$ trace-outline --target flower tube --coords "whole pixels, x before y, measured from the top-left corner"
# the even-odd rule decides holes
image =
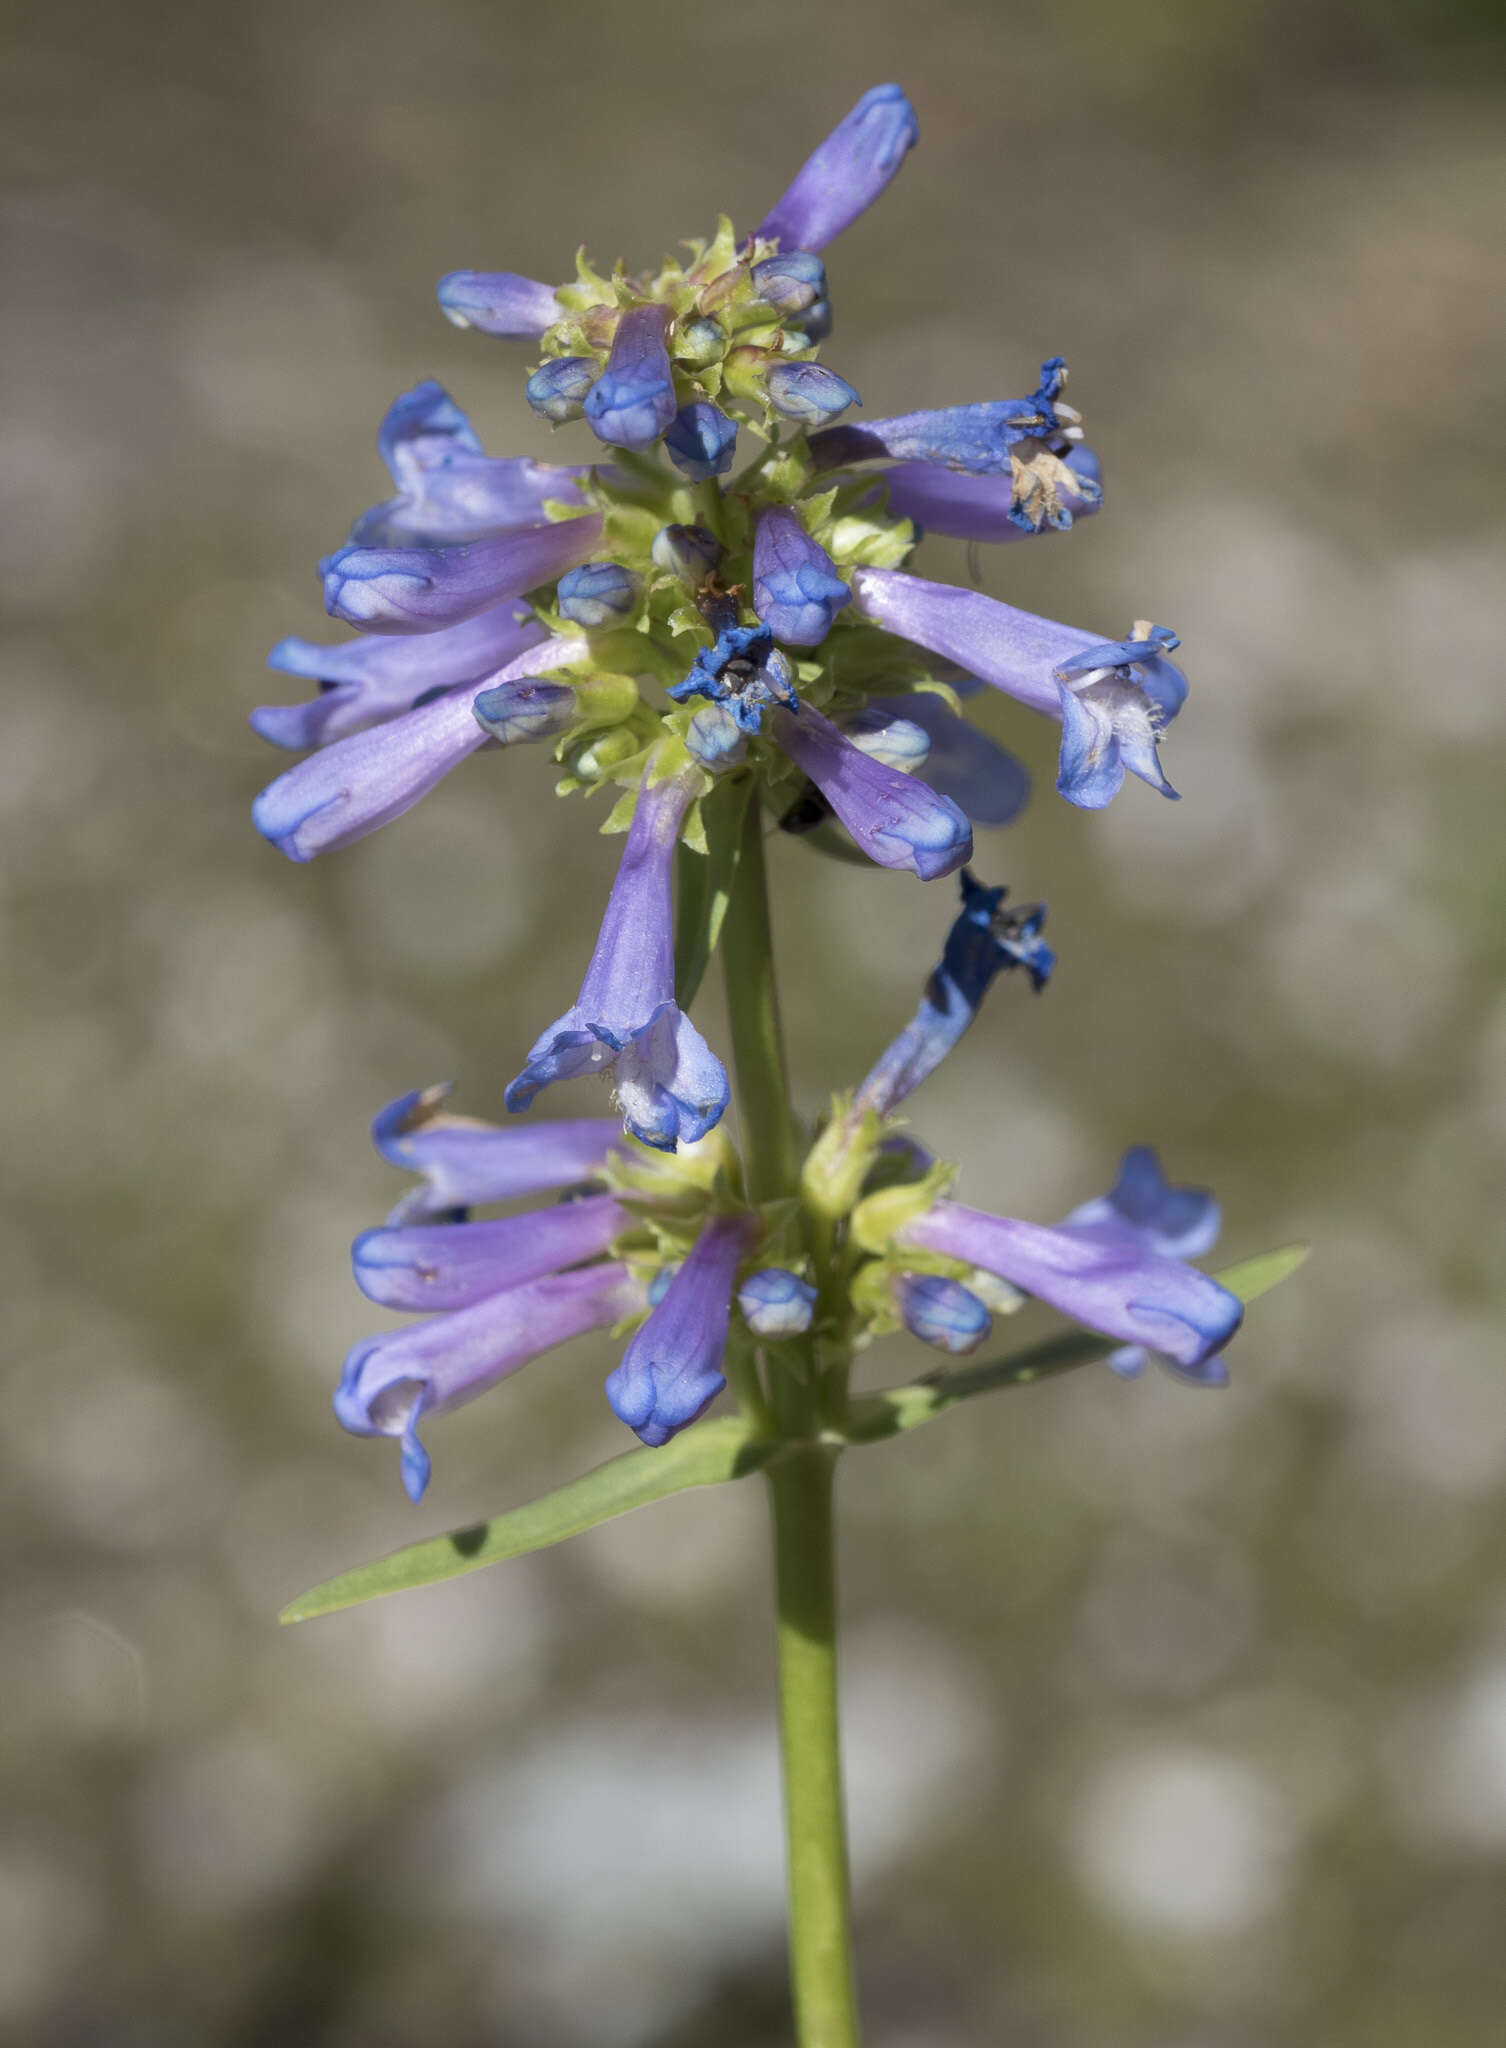
[[[774,739],[819,788],[854,840],[871,859],[883,867],[911,869],[921,880],[932,880],[959,867],[972,856],[972,833],[967,818],[956,804],[921,781],[868,756],[820,713],[807,706],[797,713],[776,709],[772,727]]]
[[[936,465],[979,476],[996,475],[1010,467],[1011,451],[1025,440],[1069,440],[1080,436],[1076,412],[1057,403],[1067,370],[1062,358],[1052,358],[1042,366],[1042,383],[1029,399],[993,401],[912,413],[829,428],[811,436],[810,449],[819,471],[873,459],[888,459]]]
[[[593,514],[562,521],[515,528],[488,539],[437,548],[342,548],[321,564],[326,610],[347,623],[377,633],[425,633],[456,624],[482,610],[548,582],[587,559],[601,541],[602,519]]]
[[[539,339],[560,314],[554,287],[511,272],[456,271],[443,277],[435,290],[443,313],[456,327],[470,328],[502,338]]]
[[[661,1447],[700,1414],[726,1383],[720,1366],[728,1335],[731,1296],[736,1270],[757,1233],[757,1221],[745,1212],[716,1217],[708,1224],[641,1329],[631,1338],[621,1361],[605,1382],[612,1411],[651,1447]]]
[[[430,1477],[430,1459],[417,1434],[420,1421],[467,1403],[543,1352],[589,1330],[609,1325],[643,1305],[643,1290],[624,1264],[610,1261],[544,1277],[490,1296],[466,1309],[428,1319],[361,1341],[347,1356],[334,1402],[337,1419],[352,1434],[390,1436],[399,1439],[403,1485],[415,1504],[423,1495]]]
[[[365,548],[435,547],[487,537],[507,528],[543,522],[549,501],[580,504],[579,470],[522,458],[489,459],[467,416],[435,380],[425,380],[395,400],[380,428],[377,447],[398,489],[398,496],[365,512],[354,524],[348,543]]]
[[[520,654],[543,641],[545,634],[528,607],[510,599],[456,626],[421,635],[365,635],[333,648],[296,638],[283,639],[268,655],[269,668],[318,681],[322,689],[316,698],[296,705],[259,707],[248,720],[262,738],[293,751],[332,743],[412,709],[419,697],[492,676]]]
[[[1178,639],[1169,629],[1138,621],[1130,640],[1104,644],[1085,632],[1026,613],[979,593],[894,571],[859,568],[853,576],[854,606],[871,621],[940,655],[1063,725],[1057,791],[1080,808],[1103,808],[1122,785],[1126,768],[1168,797],[1177,796],[1160,769],[1157,751],[1161,731],[1184,703],[1188,688],[1180,670],[1164,657]]]
[[[947,935],[941,959],[927,980],[917,1014],[886,1050],[857,1089],[852,1109],[887,1117],[941,1063],[972,1024],[994,979],[1002,969],[1024,967],[1037,991],[1046,985],[1055,957],[1039,935],[1046,915],[1043,905],[1003,911],[1006,888],[986,888],[965,868],[960,877],[963,908]]]
[[[551,1082],[614,1070],[626,1130],[647,1144],[665,1151],[702,1137],[721,1119],[730,1095],[725,1069],[675,1002],[671,876],[678,834],[698,785],[699,771],[672,774],[655,783],[647,771],[596,945],[575,1005],[537,1039],[522,1070],[505,1093],[509,1110],[522,1110]]]
[[[1199,1372],[1238,1330],[1244,1309],[1236,1296],[1194,1267],[1122,1237],[1066,1227],[1051,1228],[988,1214],[944,1199],[895,1232],[895,1245],[935,1251],[994,1273],[1094,1330],[1167,1356],[1188,1373]]]
[[[822,251],[870,206],[889,185],[919,135],[914,111],[899,85],[883,84],[866,91],[846,117],[818,146],[756,230],[757,237],[778,241],[782,250]]]
[[[422,1312],[459,1309],[514,1286],[580,1264],[605,1252],[615,1236],[630,1228],[634,1219],[608,1194],[558,1203],[550,1208],[496,1220],[378,1228],[364,1232],[355,1240],[351,1256],[357,1283],[369,1299],[385,1307]]]
[[[450,1086],[441,1084],[400,1097],[380,1110],[371,1127],[372,1143],[388,1163],[421,1176],[421,1185],[409,1191],[388,1219],[393,1224],[418,1222],[520,1197],[563,1189],[599,1176],[621,1137],[616,1119],[579,1119],[499,1126],[443,1109]]]
[[[251,806],[256,829],[291,859],[300,863],[350,844],[407,811],[490,737],[473,715],[474,689],[462,688],[444,694],[382,724],[362,730],[304,758],[265,788]],[[556,638],[527,650],[492,680],[497,683],[539,674],[578,658],[582,642]]]

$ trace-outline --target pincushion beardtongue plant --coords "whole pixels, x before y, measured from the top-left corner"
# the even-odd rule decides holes
[[[896,1113],[967,1033],[999,977],[1043,991],[1054,966],[1042,905],[1018,905],[971,873],[975,831],[1012,821],[1030,790],[1024,768],[963,714],[984,684],[1061,725],[1060,795],[1099,809],[1131,773],[1170,797],[1157,747],[1187,695],[1170,629],[1140,622],[1118,642],[910,572],[920,525],[983,542],[1064,532],[1100,504],[1100,471],[1052,356],[1032,394],[851,422],[859,394],[817,354],[834,325],[825,251],[890,183],[918,136],[906,95],[886,84],[864,94],[748,236],[727,222],[654,272],[578,270],[558,288],[505,270],[452,272],[438,292],[451,321],[537,350],[524,392],[536,414],[582,433],[570,464],[490,457],[450,395],[426,380],[393,403],[378,437],[397,494],[366,511],[321,568],[327,609],[359,632],[342,646],[283,640],[271,665],[320,684],[316,698],[252,714],[272,743],[308,752],[256,799],[257,829],[299,863],[350,844],[406,812],[468,757],[528,744],[552,749],[560,794],[615,792],[602,830],[627,837],[576,1001],[537,1037],[504,1096],[521,1113],[552,1083],[604,1080],[612,1115],[494,1125],[451,1113],[441,1087],[399,1098],[372,1126],[381,1155],[418,1178],[385,1223],[356,1238],[354,1275],[371,1300],[419,1319],[361,1342],[347,1357],[334,1407],[352,1433],[395,1438],[404,1487],[417,1502],[431,1478],[424,1427],[576,1335],[609,1328],[620,1347],[605,1399],[641,1446],[534,1502],[330,1581],[287,1610],[292,1620],[521,1554],[682,1488],[766,1473],[772,1502],[794,1998],[803,2048],[846,2048],[857,2040],[838,1742],[831,1480],[841,1452],[905,1432],[973,1395],[1102,1357],[1126,1378],[1155,1356],[1181,1379],[1216,1385],[1246,1300],[1289,1272],[1300,1254],[1272,1254],[1216,1279],[1189,1264],[1214,1242],[1218,1208],[1202,1190],[1168,1188],[1153,1153],[1132,1148],[1112,1189],[1051,1226],[991,1215],[952,1198],[954,1175],[902,1128]],[[810,848],[960,888],[961,898],[913,1016],[855,1086],[807,1124],[792,1105],[774,973],[764,837],[778,826]],[[848,1386],[856,1353],[902,1329],[945,1355],[969,1354],[1029,1296],[1076,1326],[1041,1344],[862,1398]],[[725,974],[732,1076],[689,1018],[703,974],[718,954]],[[736,1413],[705,1413],[727,1386]]]

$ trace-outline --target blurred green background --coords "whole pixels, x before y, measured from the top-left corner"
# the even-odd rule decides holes
[[[1064,352],[1108,481],[1100,519],[972,564],[988,591],[1115,637],[1140,615],[1180,629],[1194,693],[1165,750],[1180,806],[1134,785],[1101,817],[1071,812],[1049,790],[1054,734],[999,699],[981,712],[1039,771],[1037,800],[978,866],[1049,904],[1060,973],[1039,1003],[1008,985],[914,1113],[974,1200],[1045,1220],[1102,1188],[1134,1139],[1225,1197],[1229,1257],[1310,1235],[1311,1267],[1252,1317],[1220,1397],[1088,1370],[847,1461],[843,1563],[860,1959],[874,2048],[1487,2048],[1506,2010],[1506,1414],[1500,1250],[1506,1126],[1502,645],[1503,49],[1494,7],[1178,0],[527,9],[509,4],[55,4],[11,8],[4,68],[5,879],[5,1422],[0,2022],[17,2041],[83,2048],[769,2048],[786,2041],[763,1503],[754,1485],[683,1500],[453,1586],[279,1633],[278,1605],[333,1569],[527,1497],[621,1444],[598,1392],[608,1353],[583,1343],[433,1431],[436,1483],[415,1514],[389,1448],[342,1437],[327,1405],[343,1350],[374,1321],[348,1279],[347,1241],[396,1197],[363,1132],[381,1102],[440,1077],[487,1115],[533,1034],[572,998],[618,853],[530,754],[478,756],[412,815],[351,851],[294,870],[252,835],[246,804],[281,763],[244,728],[250,706],[300,694],[260,668],[275,638],[321,630],[313,563],[384,489],[372,435],[394,393],[432,373],[472,412],[493,451],[571,454],[522,405],[524,353],[444,324],[432,283],[459,265],[563,277],[577,244],[642,265],[725,206],[746,227],[864,86],[896,77],[917,104],[923,140],[891,194],[832,251],[836,365],[877,412],[1029,391],[1042,356]],[[779,844],[772,853],[792,1057],[806,1107],[857,1076],[910,1009],[950,898]],[[966,550],[933,543],[920,566],[965,578]],[[920,1361],[892,1343],[864,1371],[897,1379]]]

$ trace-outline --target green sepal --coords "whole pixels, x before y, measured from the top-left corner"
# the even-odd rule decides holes
[[[956,1168],[942,1161],[920,1179],[899,1187],[884,1189],[865,1197],[853,1210],[851,1228],[854,1241],[864,1250],[880,1256],[887,1255],[897,1233],[906,1225],[925,1213],[943,1196],[955,1177]]]
[[[908,520],[896,521],[870,513],[848,515],[832,520],[821,541],[835,563],[843,567],[899,568],[903,566],[915,549],[917,538],[913,524]]]
[[[677,1006],[688,1012],[716,949],[738,865],[744,818],[753,794],[753,778],[743,775],[722,784],[703,802],[701,813],[706,843],[705,855],[689,852],[683,842],[677,852],[677,882],[675,916],[675,985]]]
[[[601,551],[601,557],[632,567],[645,565],[649,560],[654,537],[665,523],[666,504],[662,503],[652,506],[626,503],[619,500],[605,510]]]
[[[834,1095],[828,1121],[808,1152],[801,1169],[801,1189],[804,1200],[813,1212],[835,1223],[852,1211],[879,1151],[883,1133],[882,1121],[874,1110],[854,1111],[850,1095]]]
[[[727,1134],[718,1126],[698,1140],[681,1144],[674,1153],[666,1153],[627,1136],[616,1142],[601,1173],[609,1190],[625,1204],[652,1204],[680,1216],[704,1209],[706,1198],[724,1188],[736,1188],[739,1170],[736,1152]]]
[[[285,1623],[304,1621],[390,1593],[431,1584],[554,1545],[603,1522],[687,1489],[739,1479],[761,1469],[780,1448],[776,1440],[756,1440],[740,1416],[703,1422],[681,1433],[663,1448],[632,1450],[534,1501],[477,1524],[411,1545],[319,1585],[292,1602],[279,1617]]]
[[[605,836],[626,833],[630,829],[635,815],[640,792],[636,786],[623,791],[599,828],[600,833]]]
[[[761,496],[769,500],[795,504],[809,491],[816,474],[804,432],[796,435],[790,443],[769,449],[756,465],[757,475],[751,481]]]
[[[638,686],[633,676],[598,672],[579,677],[567,672],[562,677],[574,689],[578,718],[557,749],[558,758],[584,733],[602,728],[615,728],[630,719],[641,703]]]

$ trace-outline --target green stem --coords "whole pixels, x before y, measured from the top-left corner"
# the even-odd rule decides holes
[[[836,1608],[832,1503],[835,1451],[810,1442],[790,1449],[769,1467],[774,1530],[778,1624],[779,1708],[788,1853],[789,1933],[792,1986],[799,2048],[857,2048],[859,2037],[851,1948],[836,1671]]]
[[[762,831],[762,811],[755,791],[746,807],[736,868],[720,939],[726,988],[748,1198],[755,1204],[793,1195],[798,1189],[798,1150],[791,1108],[775,978]]]
[[[766,1400],[757,1361],[735,1330],[730,1333],[723,1359],[726,1376],[743,1416],[759,1439],[775,1435],[775,1425]]]
[[[798,2048],[857,2048],[858,2032],[851,1953],[836,1670],[836,1605],[832,1499],[836,1446],[818,1441],[822,1390],[811,1345],[803,1372],[771,1364],[769,1398],[780,1432],[792,1442],[769,1468],[776,1568],[778,1689],[788,1853],[789,1941]],[[755,796],[748,804],[721,940],[748,1197],[755,1203],[792,1197],[799,1189],[799,1146],[789,1096],[775,980],[760,806]]]

